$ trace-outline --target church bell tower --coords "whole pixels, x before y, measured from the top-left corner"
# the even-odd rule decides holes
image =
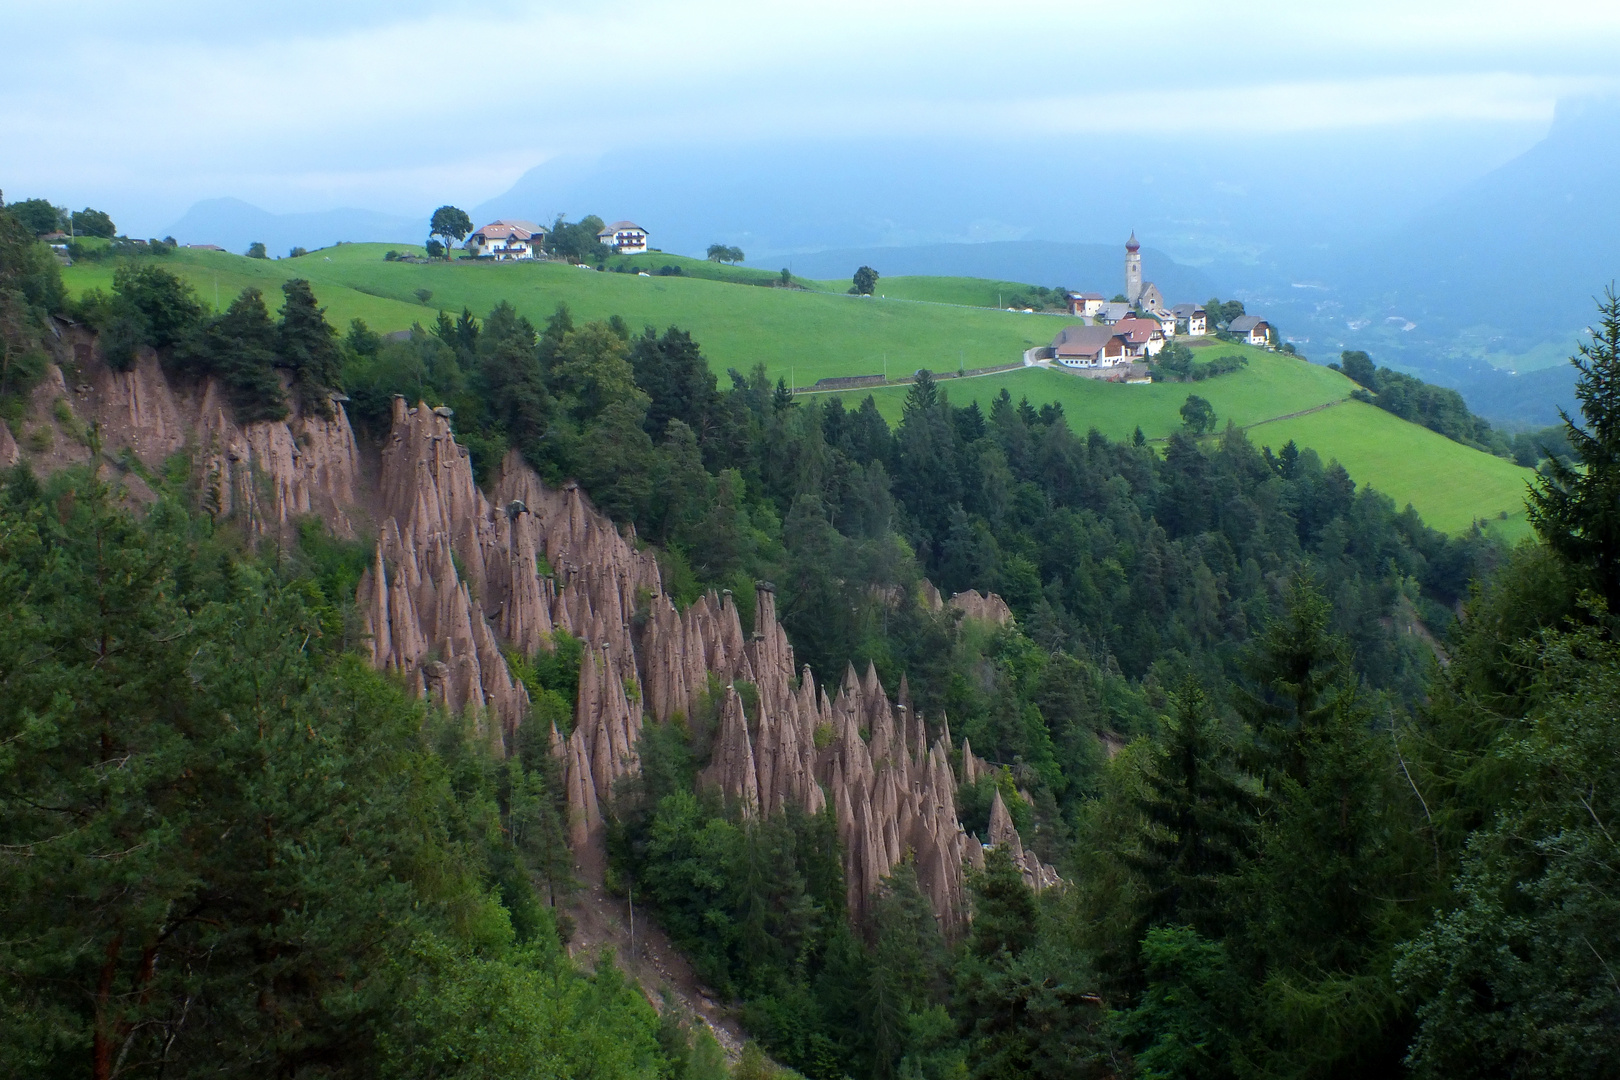
[[[1131,304],[1136,304],[1143,290],[1140,247],[1133,230],[1126,245],[1125,266],[1125,295]]]

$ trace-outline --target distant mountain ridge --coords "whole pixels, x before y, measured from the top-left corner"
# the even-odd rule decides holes
[[[271,255],[284,254],[295,245],[313,249],[341,242],[384,242],[419,243],[427,232],[426,216],[414,218],[355,208],[341,208],[318,212],[275,214],[236,198],[218,198],[198,202],[165,231],[184,244],[213,244],[242,254],[254,242],[264,242]]]
[[[1620,275],[1620,100],[1564,101],[1547,136],[1522,154],[1354,250],[1302,272],[1310,287],[1274,282],[1264,290],[1286,330],[1308,340],[1302,349],[1317,359],[1331,358],[1340,349],[1365,349],[1381,363],[1415,369],[1426,378],[1463,389],[1475,409],[1490,418],[1549,424],[1558,404],[1571,404],[1572,371],[1558,359],[1569,353],[1594,314],[1593,298]],[[1498,367],[1521,368],[1516,376]]]

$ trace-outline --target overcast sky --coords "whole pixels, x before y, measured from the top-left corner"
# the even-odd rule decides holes
[[[1392,0],[1099,4],[1073,0],[1018,3],[749,2],[437,3],[424,0],[288,0],[223,4],[215,0],[52,0],[48,4],[0,0],[0,20],[12,44],[0,73],[0,185],[7,199],[44,195],[61,204],[103,206],[136,234],[163,227],[197,199],[234,195],[276,212],[357,206],[408,214],[447,200],[469,206],[505,190],[522,172],[553,157],[647,144],[650,168],[660,146],[900,135],[961,141],[984,136],[1065,139],[1140,129],[1304,132],[1426,122],[1499,121],[1516,130],[1548,121],[1560,96],[1614,92],[1620,81],[1620,4],[1612,0]]]

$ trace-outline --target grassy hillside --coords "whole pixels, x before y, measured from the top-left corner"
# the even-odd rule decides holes
[[[1352,401],[1301,417],[1260,424],[1249,431],[1250,440],[1276,447],[1290,440],[1315,449],[1321,457],[1337,459],[1352,476],[1391,496],[1399,507],[1411,503],[1431,526],[1451,532],[1463,530],[1475,519],[1497,519],[1494,529],[1513,539],[1527,531],[1523,502],[1526,484],[1535,474],[1506,460],[1465,447],[1427,429],[1406,422],[1370,404]]]
[[[1260,350],[1222,344],[1218,350],[1244,353],[1251,361],[1244,371],[1194,384],[1121,385],[1084,379],[1061,371],[1033,368],[940,383],[956,405],[976,399],[984,409],[1004,387],[1015,400],[1027,396],[1032,403],[1059,402],[1076,432],[1095,427],[1114,439],[1128,438],[1138,425],[1149,439],[1160,439],[1183,426],[1178,410],[1190,392],[1211,401],[1221,427],[1229,420],[1247,429],[1253,442],[1279,447],[1290,439],[1314,449],[1325,460],[1338,460],[1356,480],[1390,495],[1400,507],[1410,502],[1431,525],[1450,532],[1466,529],[1476,518],[1494,522],[1492,529],[1511,539],[1524,533],[1523,492],[1531,471],[1454,442],[1375,407],[1347,399],[1354,384],[1334,370]],[[907,388],[889,387],[844,395],[851,406],[872,392],[885,416],[897,421]]]
[[[161,262],[162,266],[191,282],[204,305],[228,306],[242,289],[251,286],[261,289],[272,312],[281,305],[281,284],[292,277],[306,277],[318,283],[317,296],[332,322],[342,328],[353,318],[361,318],[378,330],[408,329],[413,322],[432,323],[437,309],[425,307],[405,290],[397,298],[372,295],[351,288],[334,286],[318,274],[318,268],[328,270],[347,257],[348,244],[295,259],[259,260],[227,253],[181,249]],[[111,291],[115,262],[80,262],[63,271],[64,282],[74,294],[95,288]],[[376,250],[373,257],[380,260],[385,250],[422,251],[405,245],[363,245]],[[336,258],[329,264],[324,260],[335,254]]]
[[[992,308],[1004,307],[1015,294],[1028,292],[1029,286],[1022,283],[965,277],[936,276],[902,276],[880,278],[876,292],[887,298]],[[828,291],[848,291],[850,280],[823,281],[814,283]]]
[[[956,370],[1016,362],[1026,348],[1049,341],[1066,318],[992,310],[996,292],[1018,284],[963,278],[892,278],[880,283],[892,298],[850,298],[838,282],[819,283],[829,290],[756,287],[773,274],[654,252],[622,260],[637,267],[683,266],[683,276],[645,277],[630,273],[602,273],[559,264],[490,263],[410,264],[383,261],[385,250],[420,251],[405,245],[347,244],[292,259],[256,260],[221,252],[179,250],[163,264],[191,282],[204,302],[226,304],[246,285],[258,286],[276,308],[282,280],[308,277],[335,325],[359,317],[381,332],[431,324],[439,309],[483,314],[505,299],[538,323],[564,302],[584,321],[621,314],[633,327],[678,325],[692,332],[718,371],[764,363],[769,372],[803,388],[824,377],[886,373],[896,379],[924,366],[948,376]],[[1324,367],[1246,347],[1222,344],[1216,350],[1248,355],[1251,365],[1241,372],[1196,384],[1123,385],[1094,382],[1062,371],[1032,368],[942,382],[956,404],[977,399],[984,408],[1002,389],[1037,404],[1059,401],[1077,432],[1095,427],[1113,438],[1128,438],[1139,425],[1149,438],[1162,438],[1182,425],[1178,410],[1190,392],[1209,399],[1222,426],[1229,420],[1252,430],[1252,438],[1276,446],[1291,439],[1345,465],[1353,477],[1413,505],[1436,527],[1460,530],[1476,519],[1508,518],[1496,526],[1510,536],[1521,531],[1524,470],[1347,399],[1352,386],[1343,376]],[[63,274],[72,291],[111,287],[113,265],[81,262]],[[897,420],[907,388],[893,385],[874,392],[881,411]],[[846,396],[853,405],[864,391]]]
[[[320,250],[296,259],[258,261],[224,253],[180,250],[164,264],[193,283],[202,297],[212,302],[216,278],[223,303],[245,284],[255,284],[270,294],[286,276],[308,277],[334,322],[361,315],[377,330],[405,329],[414,321],[430,322],[440,307],[457,313],[465,306],[481,316],[504,298],[537,323],[566,302],[578,318],[589,320],[621,315],[634,327],[679,325],[691,331],[719,371],[764,363],[771,373],[803,386],[823,377],[882,373],[894,376],[921,368],[953,370],[1016,362],[1027,347],[1048,342],[1061,324],[1057,319],[991,310],[968,310],[804,290],[738,287],[725,281],[597,272],[555,263],[494,263],[404,264],[382,261],[389,244],[356,244]],[[71,289],[109,285],[112,270],[104,264],[85,264],[66,271]],[[716,271],[758,275],[757,271],[684,260]],[[656,266],[677,256],[641,256]],[[414,297],[419,288],[432,292],[425,306]]]
[[[960,380],[945,378],[941,382],[956,405],[977,399],[984,408],[1004,387],[1015,401],[1026,395],[1032,403],[1061,402],[1073,428],[1081,433],[1094,426],[1114,439],[1127,438],[1140,425],[1148,438],[1162,438],[1183,424],[1178,411],[1191,392],[1210,400],[1221,426],[1230,418],[1241,427],[1348,398],[1355,384],[1331,369],[1246,346],[1221,344],[1218,355],[1241,354],[1249,358],[1249,366],[1239,372],[1193,384],[1163,383],[1132,385],[1100,382],[1057,369],[1029,368]],[[892,420],[898,419],[907,388],[899,385],[874,391],[880,410]],[[850,396],[859,401],[865,391]]]

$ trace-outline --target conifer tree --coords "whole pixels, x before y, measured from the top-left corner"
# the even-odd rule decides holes
[[[1147,925],[1188,924],[1213,937],[1221,923],[1219,893],[1225,880],[1239,869],[1252,841],[1254,797],[1238,778],[1232,748],[1222,737],[1207,696],[1195,678],[1188,676],[1171,699],[1171,712],[1162,721],[1161,734],[1143,775],[1144,793],[1136,802],[1144,824],[1132,862],[1148,886],[1144,915]]]
[[[1580,343],[1578,355],[1570,360],[1579,373],[1575,391],[1586,426],[1580,426],[1561,409],[1566,435],[1579,465],[1570,465],[1551,455],[1546,463],[1547,474],[1529,492],[1529,520],[1549,546],[1575,564],[1591,570],[1611,612],[1620,611],[1620,296],[1611,285],[1598,305],[1600,318],[1589,342]]]
[[[1238,708],[1252,729],[1246,764],[1272,787],[1284,775],[1300,780],[1305,766],[1304,751],[1309,734],[1326,722],[1351,666],[1346,644],[1330,632],[1331,606],[1312,578],[1302,573],[1289,586],[1281,615],[1270,622],[1245,659],[1247,685],[1238,687]]]
[[[177,348],[174,364],[193,377],[215,376],[221,380],[239,423],[283,419],[288,413],[285,394],[276,371],[277,329],[268,312],[259,289],[245,288],[224,313],[210,320]]]
[[[342,357],[335,331],[325,320],[325,309],[319,308],[309,282],[303,279],[291,279],[282,286],[285,298],[277,338],[277,353],[281,363],[292,370],[294,392],[301,406],[327,418],[333,416],[330,395],[340,387]]]

